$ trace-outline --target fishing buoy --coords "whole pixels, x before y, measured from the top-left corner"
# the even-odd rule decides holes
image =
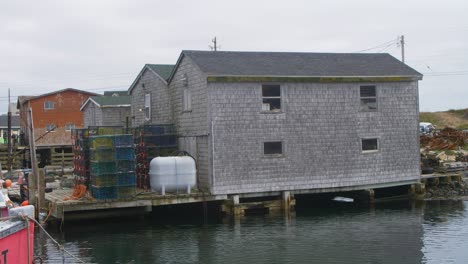
[[[25,206],[29,205],[29,201],[27,200],[26,200],[22,202],[20,206]]]
[[[12,184],[12,181],[10,179],[6,179],[8,180],[5,180],[5,184],[8,189]]]

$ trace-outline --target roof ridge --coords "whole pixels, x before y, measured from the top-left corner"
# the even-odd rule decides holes
[[[293,76],[312,76],[319,77],[334,76],[338,77],[347,76],[359,77],[376,76],[410,76],[420,79],[422,74],[405,64],[388,53],[326,53],[304,52],[281,52],[259,51],[209,51],[183,50],[181,56],[185,55],[190,58],[199,68],[204,73],[208,76]]]

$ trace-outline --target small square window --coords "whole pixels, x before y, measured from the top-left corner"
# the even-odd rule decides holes
[[[360,86],[360,111],[377,111],[377,100],[376,87],[374,86]]]
[[[277,141],[275,142],[264,142],[264,146],[263,151],[264,151],[264,155],[282,155],[283,153],[282,141]]]
[[[54,102],[52,101],[45,101],[44,104],[44,109],[51,110],[49,109],[54,109]]]
[[[361,148],[362,152],[371,152],[378,151],[379,147],[378,140],[377,138],[371,138],[367,139],[362,139],[361,142]]]
[[[281,111],[281,90],[280,85],[262,85],[262,111],[266,111],[277,112]]]
[[[56,126],[53,124],[47,124],[46,127],[46,131],[49,132],[54,132],[56,130]]]

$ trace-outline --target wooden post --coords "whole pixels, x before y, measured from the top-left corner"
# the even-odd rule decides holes
[[[284,212],[287,213],[291,210],[291,193],[288,191],[283,191],[282,194],[282,207]]]
[[[62,167],[61,165],[62,169],[61,172],[61,176],[65,175],[64,174],[64,168],[65,162],[64,157],[65,153],[64,155],[64,149],[63,147],[61,152],[62,158]]]
[[[244,214],[244,209],[243,211],[240,207],[240,200],[239,195],[233,195],[232,198],[232,214],[235,216],[239,216]]]
[[[7,123],[8,123],[7,135],[8,153],[8,160],[7,162],[8,170],[11,174],[12,168],[12,145],[11,138],[12,140],[11,127],[11,112],[9,109],[8,114],[8,119]]]
[[[45,169],[38,169],[38,185],[37,187],[38,191],[37,195],[38,197],[38,213],[40,213],[40,211],[41,207],[39,207],[40,206],[44,206],[45,204]]]
[[[41,188],[44,191],[44,186],[41,187],[40,174],[39,176],[38,167],[36,153],[36,149],[34,133],[32,113],[32,110],[29,106],[28,115],[29,141],[32,175],[30,175],[28,185],[29,183],[29,200],[30,204],[34,204],[36,206],[36,210],[38,213],[40,209],[42,205],[41,200],[36,198],[41,196],[37,194]],[[38,217],[39,213],[36,214]]]
[[[12,137],[11,131],[12,129],[11,119],[10,102],[10,88],[8,91],[8,107],[7,134],[8,152],[8,163],[7,161],[8,170],[11,174],[12,168],[12,141],[11,143]]]

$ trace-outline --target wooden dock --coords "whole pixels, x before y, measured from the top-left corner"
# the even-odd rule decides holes
[[[438,173],[422,175],[421,178],[421,182],[424,184],[434,185],[438,185],[440,183],[447,183],[445,184],[452,182],[462,182],[463,180],[466,176],[465,172],[461,171],[462,172],[446,173],[442,173],[444,174]]]
[[[89,196],[78,199],[68,199],[72,196],[73,189],[58,189],[45,194],[46,201],[52,217],[59,219],[63,219],[68,213],[93,212],[97,213],[100,210],[130,208],[141,208],[157,206],[180,204],[215,201],[228,199],[226,195],[207,195],[202,193],[180,194],[169,194],[163,195],[138,189],[136,195],[132,198],[116,200],[97,200]],[[19,197],[19,189],[9,189],[9,197]]]
[[[377,188],[393,187],[394,186],[378,185],[354,186],[348,187],[324,189],[308,189],[289,191],[279,191],[263,193],[255,193],[223,195],[215,195],[199,192],[193,192],[189,194],[183,193],[166,193],[165,195],[136,188],[136,194],[130,198],[123,199],[103,200],[98,200],[88,195],[80,199],[69,199],[72,195],[74,189],[56,189],[49,193],[45,193],[46,204],[42,208],[41,212],[45,211],[53,218],[63,221],[66,219],[90,219],[110,216],[132,215],[132,212],[147,212],[151,211],[153,207],[171,205],[195,203],[212,202],[218,201],[221,205],[220,208],[224,213],[232,215],[242,215],[249,210],[266,209],[269,211],[276,211],[281,210],[288,211],[294,207],[295,203],[295,195],[304,194],[313,194],[331,192],[340,192],[366,190]],[[19,188],[9,188],[9,197],[19,199]],[[401,182],[400,185],[410,185],[419,183],[419,180],[405,182]],[[420,180],[429,180],[427,176]],[[438,175],[433,177],[444,177]]]

